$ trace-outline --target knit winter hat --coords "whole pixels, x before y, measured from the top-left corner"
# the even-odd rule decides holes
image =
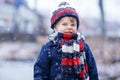
[[[62,18],[66,16],[73,17],[76,19],[77,23],[77,30],[79,26],[79,18],[78,14],[74,8],[70,7],[69,3],[65,2],[61,2],[58,7],[58,9],[54,11],[51,19],[51,28],[53,29],[56,23]]]

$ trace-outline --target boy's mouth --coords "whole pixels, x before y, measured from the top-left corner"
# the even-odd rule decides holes
[[[72,34],[72,32],[66,32],[64,33],[71,34]]]
[[[74,33],[73,32],[72,30],[66,30],[65,33],[70,34]]]
[[[64,33],[70,34],[74,33],[70,30],[71,31],[67,31]]]

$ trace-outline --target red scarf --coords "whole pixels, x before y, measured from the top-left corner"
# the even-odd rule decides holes
[[[87,74],[86,73],[88,72],[88,68],[86,62],[84,47],[84,41],[82,37],[80,36],[82,35],[76,34],[69,34],[57,33],[56,35],[55,33],[54,39],[53,39],[55,43],[61,47],[62,51],[62,57],[61,61],[62,71],[64,74],[76,74],[82,79],[84,79],[85,78]]]

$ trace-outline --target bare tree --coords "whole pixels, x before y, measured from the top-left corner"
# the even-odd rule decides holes
[[[105,14],[104,13],[104,9],[103,0],[99,0],[99,5],[101,16],[101,23],[100,21],[101,25],[100,23],[101,31],[102,31],[101,35],[105,38],[106,34],[105,21],[105,17],[104,19]]]

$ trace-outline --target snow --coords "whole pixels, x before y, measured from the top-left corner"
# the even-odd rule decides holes
[[[33,80],[33,68],[35,57],[35,55],[39,49],[38,50],[39,46],[37,44],[28,42],[24,43],[26,42],[1,42],[0,45],[0,80]]]
[[[25,42],[27,43],[23,42],[1,42],[0,45],[1,43],[0,48],[0,59],[9,59],[7,60],[12,59],[18,60],[16,59],[23,60],[27,60],[34,59],[35,58],[35,54],[37,54],[36,50],[37,52],[39,50],[39,46],[35,43],[31,43]]]
[[[114,80],[119,80],[120,78],[120,73],[119,75],[120,72],[120,68],[119,70],[120,64],[120,63],[115,63],[117,64],[98,64],[98,69],[100,80],[110,80],[115,77],[117,78]]]
[[[0,80],[33,80],[33,62],[23,62],[9,61],[0,61]]]

